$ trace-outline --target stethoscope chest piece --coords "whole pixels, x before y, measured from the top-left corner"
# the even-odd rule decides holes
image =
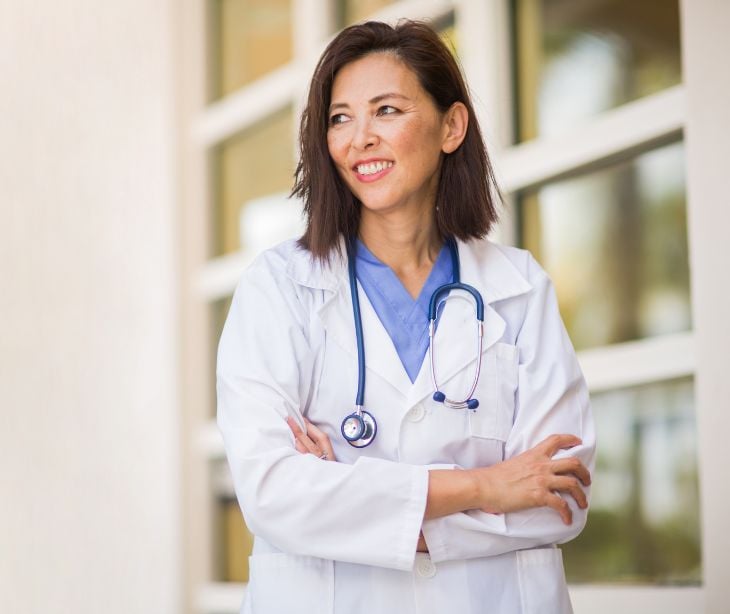
[[[360,410],[346,416],[341,425],[341,432],[346,441],[352,446],[358,448],[363,448],[371,444],[377,434],[377,424],[374,417],[368,411]]]

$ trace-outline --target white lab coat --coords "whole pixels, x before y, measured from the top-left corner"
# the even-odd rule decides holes
[[[415,383],[411,383],[385,330],[364,293],[360,292],[367,370],[364,407],[379,421],[375,443],[360,450],[347,445],[340,433],[341,420],[352,411],[357,387],[357,360],[353,316],[346,264],[336,257],[330,266],[315,263],[292,241],[263,253],[244,274],[237,288],[220,343],[218,358],[218,418],[239,502],[255,540],[243,612],[257,614],[411,614],[476,613],[543,614],[571,612],[560,551],[555,545],[575,537],[583,528],[587,514],[569,497],[574,523],[565,527],[556,511],[543,507],[499,516],[474,510],[424,522],[429,467],[467,468],[490,465],[523,452],[553,433],[572,433],[583,439],[583,444],[559,455],[577,455],[592,471],[595,439],[586,386],[561,320],[552,284],[527,251],[479,241],[459,244],[462,281],[478,288],[486,302],[483,365],[475,397],[481,402],[476,412],[450,409],[433,401],[428,354]],[[473,303],[449,299],[441,315],[436,337],[439,384],[449,397],[463,397],[469,389],[475,367],[475,321]],[[330,462],[296,452],[291,433],[284,419],[288,414],[301,422],[302,414],[329,434],[338,462]],[[415,554],[421,527],[431,554]]]

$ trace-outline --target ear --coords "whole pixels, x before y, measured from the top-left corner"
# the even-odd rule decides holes
[[[453,153],[461,144],[466,136],[468,125],[468,112],[466,106],[461,102],[455,102],[444,115],[443,126],[444,136],[442,142],[442,151],[447,154]]]

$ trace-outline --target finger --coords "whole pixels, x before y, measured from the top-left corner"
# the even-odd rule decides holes
[[[303,454],[308,454],[309,452],[300,441],[295,439],[295,449],[299,452]]]
[[[306,452],[319,456],[321,452],[317,446],[301,429],[291,417],[287,417],[286,421],[295,436],[297,442],[300,442],[302,446],[306,449]]]
[[[575,500],[578,505],[581,509],[587,508],[588,503],[587,498],[577,479],[573,477],[561,476],[555,476],[551,482],[550,486],[551,490],[570,494]]]
[[[571,448],[581,444],[582,440],[576,436],[571,434],[555,434],[548,437],[540,443],[537,447],[542,449],[545,454],[550,457],[554,456],[559,450]]]
[[[572,512],[567,502],[563,498],[558,495],[553,493],[549,493],[546,500],[546,505],[559,513],[565,525],[570,525],[572,522]]]
[[[305,418],[305,423],[307,427],[307,431],[309,436],[327,456],[326,460],[335,460],[334,450],[328,435],[318,427]]]
[[[286,420],[287,424],[292,432],[296,436],[301,433],[302,433],[302,429],[294,418],[288,415],[285,420]]]
[[[591,476],[588,470],[578,458],[572,458],[558,459],[553,461],[551,464],[551,469],[554,474],[561,474],[559,475],[571,474],[578,478],[585,486],[589,486],[591,483]]]

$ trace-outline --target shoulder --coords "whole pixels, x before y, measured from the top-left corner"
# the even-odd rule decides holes
[[[313,258],[310,252],[299,245],[296,240],[292,238],[260,253],[242,274],[234,294],[234,304],[254,308],[258,311],[269,309],[273,313],[279,313],[281,309],[299,312],[313,308],[323,300],[322,291],[334,291],[340,283],[337,266],[331,263],[322,263]],[[333,257],[332,262],[336,263],[337,259]]]
[[[541,286],[547,278],[542,268],[527,250],[499,244],[489,240],[485,239],[461,244],[460,251],[462,278],[467,283],[474,283],[485,291],[485,300],[491,303],[504,301],[508,299],[529,299],[537,287]]]
[[[287,264],[294,254],[301,250],[295,239],[291,239],[265,250],[257,255],[244,273],[244,277],[269,276],[273,275],[278,277],[286,274]]]
[[[510,262],[515,269],[526,281],[532,285],[549,280],[546,272],[533,256],[531,252],[525,249],[501,244],[486,239],[478,242],[482,258],[494,258],[494,254],[497,253]]]
[[[260,309],[266,306],[278,305],[283,302],[287,303],[296,296],[296,288],[287,275],[287,265],[292,256],[299,248],[295,240],[291,240],[279,244],[258,254],[251,263],[242,273],[237,284],[233,298],[233,306],[241,308],[255,308]]]

